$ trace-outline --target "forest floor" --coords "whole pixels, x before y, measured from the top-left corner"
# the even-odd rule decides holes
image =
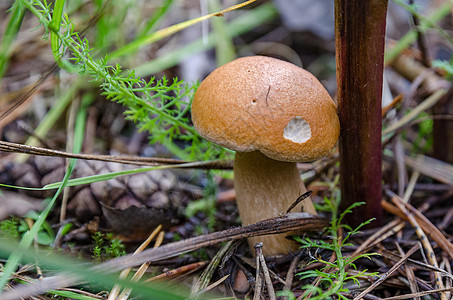
[[[347,226],[348,214],[338,212],[339,190],[338,149],[319,161],[297,164],[319,214],[312,221],[325,229],[307,232],[297,239],[302,248],[290,254],[263,258],[258,248],[253,254],[246,241],[247,234],[262,234],[280,224],[293,224],[289,218],[277,216],[262,227],[241,227],[235,200],[231,152],[218,148],[212,149],[190,133],[190,114],[183,115],[186,127],[171,132],[153,128],[164,124],[165,129],[177,127],[177,123],[160,123],[150,117],[151,130],[140,119],[136,124],[125,117],[132,109],[129,103],[107,99],[114,92],[102,90],[101,69],[82,75],[56,63],[52,51],[52,38],[39,23],[36,14],[11,5],[22,1],[1,1],[0,13],[0,190],[0,281],[4,281],[2,299],[182,299],[187,297],[213,299],[306,299],[310,298],[375,299],[451,299],[453,294],[453,123],[451,78],[453,73],[451,58],[453,45],[452,4],[439,1],[421,1],[419,6],[402,7],[393,2],[389,6],[383,101],[383,219],[381,223],[370,221],[358,230]],[[184,79],[176,108],[184,111],[196,85],[219,64],[239,56],[265,55],[287,60],[312,72],[335,98],[336,89],[333,5],[313,4],[313,11],[301,9],[313,1],[296,1],[302,8],[292,9],[283,1],[262,1],[167,36],[153,36],[154,42],[142,38],[160,29],[199,16],[201,1],[159,1],[160,5],[137,1],[72,1],[64,7],[78,33],[89,40],[96,57],[113,56],[109,64],[118,63],[146,80],[167,77],[170,82],[159,96],[173,95],[172,78]],[[42,187],[63,181],[73,167],[71,178],[91,178],[60,189]],[[234,3],[230,1],[215,1],[209,11],[218,11]],[[307,220],[304,216],[294,216],[303,230]],[[131,278],[135,274],[134,281],[120,280],[123,290],[114,285],[118,278]],[[200,147],[196,157],[190,156],[189,147]],[[156,168],[147,172],[136,171],[140,167]],[[188,161],[196,161],[196,165],[180,167]],[[134,42],[140,44],[137,49],[126,48]],[[69,50],[64,58],[74,64]],[[418,14],[409,14],[409,9],[417,9]],[[151,243],[155,250],[144,250]],[[161,110],[170,117],[174,112]],[[206,29],[214,32],[209,38]]]

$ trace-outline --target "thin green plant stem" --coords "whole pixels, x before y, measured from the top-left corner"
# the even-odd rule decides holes
[[[398,41],[392,48],[385,53],[384,58],[384,64],[387,65],[393,61],[402,51],[410,46],[417,38],[419,32],[424,33],[430,28],[428,24],[434,24],[438,22],[445,17],[451,12],[451,1],[447,1],[442,5],[438,9],[428,16],[423,18],[420,23],[418,30],[413,29],[407,33],[401,38]]]
[[[452,45],[453,45],[453,38],[448,35],[448,33],[438,25],[437,26],[436,22],[425,16],[417,11],[413,5],[409,5],[405,3],[400,0],[392,0],[396,3],[405,9],[412,14],[412,15],[425,22],[426,23],[422,26],[427,26],[428,28],[432,28],[437,30],[442,36],[446,40]],[[450,2],[446,1],[447,5],[448,3],[451,11],[452,4],[451,0]]]
[[[64,8],[65,0],[56,0],[54,4],[54,7],[50,24],[55,30],[57,32],[61,31],[60,30],[62,18]],[[60,63],[61,58],[60,55],[60,48],[61,44],[58,35],[51,33],[51,47],[54,58],[57,63]]]
[[[57,99],[55,105],[52,106],[49,111],[44,118],[37,127],[34,132],[35,136],[40,138],[44,138],[47,134],[61,117],[68,106],[72,100],[75,94],[82,84],[84,80],[80,79],[73,83],[69,89],[60,95],[60,98]],[[33,136],[26,140],[25,145],[32,146],[36,146],[40,144],[39,140]],[[24,162],[30,156],[26,154],[20,154],[15,157],[15,162]]]
[[[58,189],[51,200],[46,207],[40,214],[38,218],[30,230],[25,233],[20,242],[18,247],[22,249],[28,249],[43,225],[47,217],[56,203],[58,197],[66,185],[74,169],[77,159],[70,159],[65,175],[58,187]],[[8,260],[4,266],[0,279],[0,290],[2,290],[9,280],[11,275],[17,267],[23,255],[13,251],[9,257]],[[77,121],[75,125],[75,136],[78,137],[83,136],[84,130],[85,128],[86,108],[81,108],[77,116]],[[82,146],[82,139],[77,137],[74,141],[73,153],[80,153]]]
[[[174,0],[165,0],[163,4],[152,16],[147,22],[138,35],[139,38],[143,37],[147,35],[154,30],[154,29],[160,22],[167,13],[174,2]]]
[[[236,54],[234,46],[232,41],[232,37],[228,34],[227,29],[227,24],[224,18],[212,18],[211,21],[216,41],[216,55],[217,65],[222,65],[236,58]],[[209,0],[209,5],[212,10],[216,11],[220,10],[220,4],[218,0]]]
[[[98,49],[102,49],[106,47],[106,38],[108,37],[109,31],[109,27],[107,24],[106,18],[104,13],[102,13],[98,19],[96,23],[96,34],[95,45]],[[98,11],[97,10],[98,13],[104,9],[105,9],[103,0],[95,0],[94,3],[96,4]]]
[[[59,296],[64,297],[65,297],[65,299],[85,300],[99,300],[99,298],[96,298],[84,295],[78,293],[73,291],[57,290],[50,290],[49,293]]]
[[[180,48],[167,53],[155,59],[137,66],[133,66],[138,76],[147,76],[161,71],[174,66],[184,59],[192,56],[193,54],[210,49],[217,45],[218,41],[216,38],[214,32],[208,35],[206,44],[201,38]],[[258,26],[275,18],[278,14],[273,4],[267,3],[245,13],[239,17],[231,21],[226,28],[227,35],[231,38],[235,37],[249,31]]]
[[[228,8],[218,12],[206,15],[193,19],[176,24],[165,28],[158,31],[145,36],[139,38],[121,48],[113,52],[109,56],[109,58],[114,58],[133,54],[137,49],[146,45],[151,44],[162,39],[182,30],[194,25],[198,23],[213,17],[222,15],[222,14],[239,8],[247,5],[257,0],[249,0],[240,4],[232,6]]]
[[[167,165],[163,165],[151,167],[139,168],[121,171],[114,172],[103,174],[98,174],[79,178],[71,179],[67,181],[66,186],[75,186],[85,184],[90,184],[96,182],[114,179],[117,177],[152,171],[157,170],[169,169],[176,168],[185,168],[196,167],[210,162],[203,161],[201,162],[192,162],[179,164]],[[56,189],[62,182],[57,182],[43,186],[42,190]]]
[[[50,25],[48,21],[29,1],[21,0],[25,5],[41,22],[43,24],[57,34],[63,43],[71,50],[73,54],[83,62],[87,67],[98,75],[110,86],[121,93],[126,98],[132,99],[150,110],[154,113],[162,116],[163,112],[155,108],[121,84],[117,81],[101,67],[99,62],[93,60],[91,57],[87,58],[88,53],[83,53],[77,48],[82,46],[80,41],[72,40],[72,43],[65,39],[63,37],[60,33],[55,31]],[[194,128],[188,124],[181,121],[171,116],[165,115],[166,117],[179,126],[192,133],[197,134]]]
[[[33,262],[39,260],[41,264],[48,268],[59,270],[65,273],[55,276],[60,277],[60,281],[48,284],[45,280],[37,280],[32,284],[25,286],[18,286],[14,289],[9,291],[0,291],[0,299],[5,300],[12,300],[29,297],[29,296],[42,294],[46,291],[51,291],[66,286],[66,280],[74,281],[74,277],[84,281],[89,281],[97,286],[102,288],[109,287],[111,288],[114,284],[118,284],[124,287],[132,288],[138,294],[143,295],[144,299],[178,299],[182,300],[188,298],[183,296],[185,294],[182,288],[169,287],[164,284],[153,286],[154,285],[133,282],[125,279],[119,279],[117,274],[109,273],[102,273],[98,270],[93,270],[94,265],[90,262],[79,259],[72,258],[54,252],[49,255],[49,251],[40,250],[36,252],[30,249],[21,248],[17,242],[13,240],[4,243],[0,243],[0,254],[10,253],[15,251],[24,257],[24,261],[29,262]]]
[[[303,272],[299,274],[305,278],[316,277],[321,279],[321,281],[329,282],[330,286],[324,291],[319,287],[311,285],[305,286],[306,290],[304,294],[305,297],[309,296],[312,299],[318,300],[325,299],[335,295],[341,299],[347,299],[340,293],[348,292],[344,286],[349,280],[356,281],[361,276],[373,276],[377,273],[367,273],[366,270],[358,272],[358,274],[348,275],[347,269],[351,266],[355,268],[354,261],[360,258],[369,258],[377,253],[365,254],[359,255],[355,257],[345,257],[342,252],[343,247],[349,245],[347,242],[351,236],[359,232],[362,227],[368,225],[372,220],[364,222],[354,229],[347,225],[342,223],[346,215],[351,213],[354,208],[364,204],[364,202],[355,203],[340,213],[339,209],[340,201],[340,196],[338,192],[334,199],[325,199],[325,204],[326,210],[330,211],[332,215],[330,225],[328,229],[328,233],[332,240],[331,244],[324,241],[315,242],[306,237],[305,239],[297,238],[302,244],[302,248],[320,248],[329,250],[335,253],[335,261],[331,262],[320,259],[315,259],[315,261],[325,264],[325,267],[319,270]],[[348,233],[344,236],[338,235],[344,231]]]
[[[9,15],[9,20],[4,33],[1,40],[0,47],[0,83],[8,66],[9,59],[11,53],[10,53],[13,42],[17,36],[21,26],[25,12],[25,8],[19,1],[15,1],[12,6],[11,11]]]
[[[405,126],[420,115],[423,112],[434,106],[443,96],[447,94],[447,90],[443,89],[440,89],[426,99],[414,108],[402,118],[388,127],[382,132],[383,136],[387,135]]]
[[[61,51],[67,51],[71,53],[70,58],[81,73],[90,75],[94,81],[99,82],[105,96],[109,99],[129,107],[126,113],[128,119],[138,123],[141,130],[149,131],[151,141],[166,144],[171,151],[184,159],[192,159],[199,156],[206,158],[206,147],[213,155],[223,155],[224,151],[219,147],[215,148],[208,142],[202,139],[188,120],[188,116],[179,115],[179,110],[184,110],[184,106],[189,106],[196,84],[189,87],[181,81],[174,80],[170,86],[165,78],[154,83],[154,79],[147,82],[137,77],[134,72],[123,72],[118,64],[114,66],[107,65],[108,57],[95,60],[91,54],[87,38],[81,39],[77,32],[74,32],[74,26],[65,14],[62,22],[66,30],[59,32],[51,26],[49,18],[50,10],[47,4],[39,0],[19,0],[35,15],[46,30],[52,32],[59,37],[62,46]],[[226,12],[243,6],[253,1],[250,0],[222,11]],[[175,105],[178,109],[169,108],[165,106],[175,98],[179,100]],[[190,146],[181,149],[175,141],[177,139],[183,141]],[[189,98],[189,103],[184,102],[184,97]]]

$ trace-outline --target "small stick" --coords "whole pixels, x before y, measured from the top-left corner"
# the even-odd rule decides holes
[[[354,257],[362,253],[365,249],[370,248],[375,245],[398,232],[405,226],[405,222],[404,222],[400,220],[394,220],[383,227],[371,236],[357,248],[351,256],[352,257]]]
[[[453,291],[453,288],[445,288],[441,289],[437,289],[426,291],[420,292],[413,294],[408,294],[390,297],[386,298],[382,298],[381,300],[394,300],[411,299],[416,297],[420,297],[436,293],[450,292]]]
[[[73,153],[62,151],[30,146],[15,143],[0,141],[0,151],[9,152],[31,154],[29,155],[48,156],[54,157],[75,158],[89,160],[93,160],[111,162],[135,165],[146,165],[150,166],[169,165],[175,165],[191,163],[192,162],[175,159],[136,156],[124,155],[115,156],[113,155],[106,155]],[[213,161],[197,162],[197,164],[192,166],[193,168],[210,169],[232,169],[232,165],[231,161],[216,160],[218,161]]]
[[[419,249],[419,248],[418,244],[417,244],[409,250],[407,254],[402,258],[387,272],[381,276],[370,286],[353,299],[354,300],[359,300],[373,290],[384,281],[395,271],[414,253]]]
[[[382,108],[382,114],[383,119],[389,111],[394,108],[397,104],[401,102],[403,98],[403,96],[404,95],[400,94],[396,96],[390,104]]]
[[[407,203],[403,203],[404,207],[406,207],[413,215],[416,220],[423,230],[423,231],[428,233],[429,235],[438,245],[441,248],[453,259],[453,244],[441,233],[437,227],[432,224],[429,220],[416,209]],[[384,200],[382,202],[382,207],[389,212],[405,220],[408,220],[408,217],[397,207]],[[399,197],[392,192],[388,190],[386,191],[390,197]]]
[[[453,274],[451,271],[451,268],[450,261],[447,256],[443,253],[442,254],[442,261],[440,267],[444,270],[450,274]],[[447,289],[452,288],[452,283],[453,281],[451,277],[446,277],[445,280],[445,288]],[[450,292],[445,293],[447,299],[453,299],[453,298]]]
[[[262,287],[262,277],[260,273],[260,260],[258,255],[256,255],[256,271],[255,288],[253,300],[259,300],[261,295]],[[256,248],[256,245],[255,246]]]
[[[308,191],[298,197],[294,203],[290,206],[286,212],[286,213],[290,213],[293,208],[297,206],[297,204],[298,204],[302,201],[309,197],[313,192],[312,191]]]
[[[148,262],[142,264],[138,270],[136,272],[131,279],[131,281],[136,282],[141,279],[144,274],[148,268],[151,262],[152,261],[148,261]],[[164,239],[164,234],[165,234],[162,230],[158,235],[156,239],[156,241],[153,248],[155,249],[159,247],[162,243]],[[125,288],[118,298],[120,300],[127,300],[132,290],[133,289],[127,288]]]
[[[162,228],[162,225],[159,225],[149,236],[135,251],[132,255],[135,255],[143,251],[149,244],[159,232]],[[121,288],[120,286],[116,284],[112,289],[110,293],[109,294],[108,300],[116,300],[119,293]],[[122,270],[119,276],[120,280],[126,278],[129,273],[131,269],[131,267],[129,267]]]
[[[412,293],[416,293],[418,292],[418,288],[414,272],[413,268],[407,264],[406,263],[404,267],[406,274],[410,289]],[[404,257],[405,253],[404,251],[396,241],[395,244],[395,245],[398,250],[400,254],[400,255]],[[416,300],[420,300],[419,296],[418,298],[417,296]]]
[[[443,260],[445,267],[446,272],[450,273],[448,274],[453,274],[449,259],[448,258],[445,254],[443,257]],[[444,287],[451,289],[452,287],[452,278],[447,278],[446,281],[446,286]],[[452,299],[452,296],[450,292],[446,293],[448,299]]]
[[[263,253],[262,254],[263,243],[259,243],[254,246],[256,250],[256,254],[262,268],[266,284],[266,287],[269,295],[269,299],[272,300],[276,300],[275,292],[273,286],[272,281],[270,277],[269,271],[266,264]]]
[[[150,282],[165,278],[169,278],[173,277],[182,273],[184,273],[199,269],[207,264],[207,262],[203,261],[199,262],[198,262],[182,266],[165,272],[159,275],[157,275],[144,281],[145,282]]]
[[[435,267],[438,267],[437,260],[435,254],[427,237],[415,218],[406,208],[403,201],[395,195],[395,196],[391,198],[392,202],[406,215],[409,222],[411,224],[420,240],[424,248],[427,253],[428,262]],[[434,272],[435,281],[435,285],[437,289],[444,289],[443,285],[442,278],[439,272]],[[447,300],[445,293],[440,294],[442,300]]]
[[[249,237],[262,235],[283,233],[296,230],[304,231],[317,230],[321,230],[329,224],[327,219],[305,213],[291,213],[286,215],[265,220],[252,224],[236,228],[229,229],[200,236],[164,245],[156,249],[147,249],[142,252],[135,255],[127,255],[113,259],[90,268],[91,272],[99,272],[99,274],[118,271],[130,267],[142,264],[147,261],[157,261],[169,258],[201,248],[232,240],[244,239]],[[82,276],[74,274],[59,274],[51,278],[47,278],[34,284],[23,286],[18,286],[12,291],[5,292],[1,295],[3,300],[19,298],[43,293],[50,289],[60,288],[76,284],[84,280]]]
[[[192,296],[190,297],[193,297],[194,296],[196,300],[196,297],[214,288],[226,280],[230,275],[229,273],[213,283],[209,285],[205,288],[201,290]]]
[[[209,283],[212,278],[214,273],[221,261],[232,246],[233,242],[234,241],[230,241],[224,245],[216,254],[209,263],[207,267],[203,272],[199,278],[192,287],[191,292],[191,297],[195,296],[200,294],[202,290],[205,290],[209,284]]]
[[[246,257],[240,257],[240,260],[247,264],[253,268],[256,268],[256,264],[253,260]],[[278,281],[279,282],[284,285],[285,284],[285,280],[284,280],[277,274],[271,270],[269,270],[270,275],[273,279]]]
[[[437,268],[429,264],[426,264],[420,261],[411,259],[407,259],[406,264],[407,264],[421,270],[432,271],[440,272],[441,273],[443,277],[447,277],[453,279],[453,274],[449,273],[443,269]],[[393,261],[397,261],[402,258],[398,255],[388,250],[382,249],[379,252],[388,259]]]
[[[291,287],[293,282],[294,274],[301,257],[303,252],[301,250],[294,258],[291,263],[289,268],[288,269],[286,276],[284,287],[284,290],[291,290]]]

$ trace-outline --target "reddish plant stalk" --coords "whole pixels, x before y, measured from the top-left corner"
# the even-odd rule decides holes
[[[443,119],[435,119],[433,123],[433,151],[432,155],[436,158],[451,164],[453,164],[453,120]],[[442,98],[433,109],[433,114],[444,115],[453,115],[453,89],[450,89],[447,95]]]
[[[355,209],[353,214],[348,216],[348,222],[352,225],[357,225],[371,218],[377,218],[376,226],[380,222],[382,214],[381,200],[382,194],[382,155],[381,140],[382,118],[381,107],[386,16],[388,0],[335,0],[336,52],[338,99],[339,115],[341,128],[340,143],[340,184],[342,197],[340,209],[344,209],[356,202],[363,201],[367,203]]]

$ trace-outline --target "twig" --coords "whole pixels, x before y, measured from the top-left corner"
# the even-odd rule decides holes
[[[264,276],[269,297],[270,300],[276,300],[275,292],[273,286],[272,281],[270,277],[269,271],[266,264],[262,250],[263,246],[263,243],[259,243],[255,245],[256,255],[259,260]],[[256,269],[259,270],[259,268]]]
[[[416,293],[418,292],[418,288],[414,272],[412,268],[412,267],[407,264],[406,263],[404,267],[410,289],[412,293]],[[398,250],[400,254],[400,255],[404,257],[405,253],[404,251],[396,241],[395,244],[395,245]],[[414,300],[420,300],[420,298],[418,297]]]
[[[404,226],[405,222],[398,220],[394,220],[383,227],[375,233],[372,235],[357,248],[351,256],[352,257],[354,257],[362,253],[366,249],[371,248],[372,246],[377,244],[389,237],[400,231]]]
[[[435,267],[438,267],[436,257],[434,252],[429,241],[424,232],[412,214],[407,210],[404,202],[395,194],[391,199],[394,204],[406,215],[408,220],[414,229],[422,244],[424,248],[427,253],[428,262]],[[434,272],[435,280],[435,285],[437,289],[443,289],[442,279],[439,272]],[[447,300],[445,293],[441,293],[441,300]]]
[[[167,271],[159,275],[157,275],[146,280],[143,282],[152,282],[161,279],[167,279],[183,273],[191,272],[195,270],[198,270],[206,265],[208,263],[205,261],[201,261],[199,262],[193,263],[186,265]]]
[[[196,297],[214,288],[226,280],[231,274],[227,274],[218,280],[213,283],[209,285],[205,288],[201,290],[194,295]]]
[[[404,203],[408,203],[415,188],[415,186],[419,177],[420,173],[416,170],[412,173],[412,175],[407,186],[402,199]]]
[[[111,162],[135,165],[143,165],[156,166],[166,164],[168,165],[173,164],[180,164],[186,163],[190,162],[176,159],[149,157],[145,157],[125,155],[118,156],[112,155],[101,155],[73,153],[62,151],[30,146],[8,142],[0,141],[0,151],[19,153],[24,153],[32,155],[57,157],[70,158]],[[232,169],[232,163],[229,161],[220,160],[216,161],[211,161],[201,162],[195,167],[203,169]]]
[[[133,276],[131,280],[131,281],[136,282],[141,279],[144,274],[148,268],[151,262],[152,261],[148,261],[148,262],[142,264],[140,267]],[[162,230],[158,235],[156,239],[156,241],[153,248],[155,249],[159,247],[162,243],[164,239],[164,234],[165,234]],[[132,290],[133,289],[127,288],[125,288],[118,298],[120,300],[127,300]]]
[[[403,96],[401,93],[394,98],[390,104],[382,108],[382,117],[384,118],[391,109],[395,108],[395,106],[401,102],[403,98]]]
[[[427,232],[430,237],[437,243],[439,247],[443,249],[453,260],[453,246],[449,240],[441,233],[437,227],[433,225],[430,221],[409,204],[405,202],[403,207],[408,208],[413,215],[424,232]],[[382,201],[383,208],[391,213],[396,215],[407,221],[408,217],[398,208],[385,201]],[[400,198],[390,191],[386,191],[391,196],[393,196]]]
[[[291,290],[291,287],[293,282],[294,274],[303,252],[301,250],[294,258],[291,263],[286,274],[285,282],[284,286],[284,290]]]
[[[417,269],[429,271],[439,272],[445,277],[447,277],[453,279],[453,274],[449,273],[446,271],[437,267],[418,261],[419,260],[408,259],[405,263],[409,265],[417,268]],[[401,256],[398,255],[390,251],[383,249],[382,249],[378,252],[380,252],[388,259],[395,261],[401,260]]]
[[[230,241],[224,245],[216,254],[209,263],[207,267],[196,282],[192,287],[191,292],[191,296],[199,295],[201,291],[206,289],[215,271],[220,263],[222,259],[232,246],[233,242],[234,241]]]
[[[433,106],[447,93],[447,89],[439,89],[417,106],[411,111],[401,119],[391,125],[385,129],[384,129],[382,133],[384,136],[391,133],[402,129],[410,123],[414,119],[420,115],[423,111],[427,110]]]
[[[446,255],[444,255],[443,254],[441,268],[442,266],[442,264],[446,272],[453,275],[450,261]],[[452,288],[452,282],[453,282],[452,278],[448,277],[447,276],[446,281],[445,288]],[[452,299],[452,296],[450,292],[449,291],[446,295],[448,299]]]
[[[242,261],[250,266],[255,269],[256,269],[256,261],[255,263],[252,259],[243,256],[239,257],[241,261]],[[274,271],[270,270],[269,271],[270,275],[273,279],[278,281],[279,283],[283,285],[285,284],[285,280],[284,280],[277,274]]]
[[[143,251],[149,244],[159,232],[162,228],[162,225],[159,225],[149,236],[135,251],[132,255],[135,255]],[[112,289],[109,295],[108,300],[115,300],[117,297],[119,293],[121,288],[119,285],[115,285]],[[121,271],[119,278],[121,279],[126,278],[132,268],[128,267]]]
[[[433,290],[420,292],[412,294],[408,294],[391,297],[386,298],[382,298],[382,300],[393,300],[410,299],[416,297],[420,297],[436,293],[440,293],[453,291],[453,288],[446,288],[442,289],[435,289]]]
[[[148,261],[158,261],[219,243],[234,240],[244,239],[248,237],[289,232],[294,230],[307,231],[320,230],[328,225],[327,219],[305,213],[291,213],[284,216],[269,219],[245,226],[212,233],[164,245],[156,249],[148,249],[135,255],[128,255],[116,258],[106,262],[97,265],[89,269],[93,272],[99,272],[100,276],[104,272],[113,272],[141,264]],[[1,294],[1,300],[15,299],[43,293],[48,290],[64,287],[76,284],[83,280],[80,276],[73,274],[61,274],[43,280],[31,285],[22,286],[18,286],[12,291]],[[28,254],[19,248],[16,252],[21,254],[26,258]]]
[[[253,300],[259,300],[261,295],[262,287],[262,278],[260,270],[260,260],[257,254],[256,256],[256,271],[255,286]]]
[[[298,197],[291,205],[287,210],[286,213],[290,213],[293,208],[297,206],[297,204],[298,204],[302,201],[309,197],[313,192],[312,191],[308,191]]]
[[[409,250],[407,254],[399,261],[387,272],[381,276],[372,285],[366,289],[353,299],[354,300],[358,300],[360,299],[373,290],[384,281],[395,271],[414,253],[419,249],[419,248],[418,244],[417,244]]]

